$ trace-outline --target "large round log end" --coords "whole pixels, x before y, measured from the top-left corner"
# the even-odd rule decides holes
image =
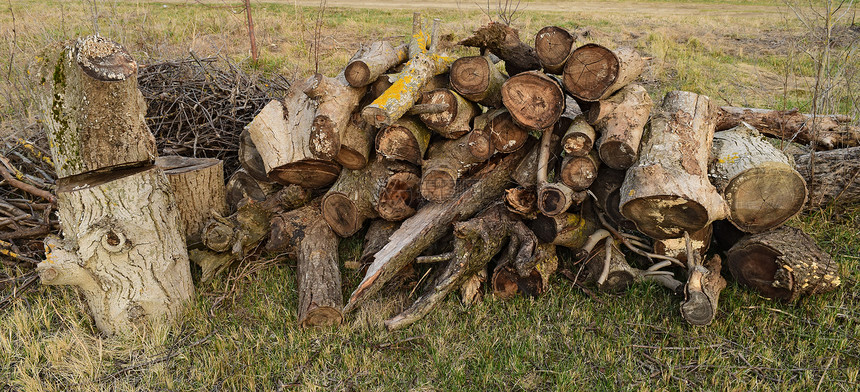
[[[374,81],[370,79],[371,73],[369,68],[364,61],[353,61],[348,64],[344,71],[345,78],[350,85],[354,87],[363,87]]]
[[[547,26],[539,30],[535,37],[535,50],[538,58],[542,66],[546,72],[557,74],[561,72],[564,64],[571,52],[575,39],[567,30],[557,26]]]
[[[586,44],[573,51],[567,61],[564,68],[563,81],[565,88],[574,96],[585,101],[598,101],[610,86],[614,83],[618,73],[619,63],[617,56],[610,50],[597,44]]]
[[[611,168],[618,170],[624,170],[630,167],[636,162],[637,156],[637,151],[625,142],[618,140],[607,140],[601,144],[598,150],[601,161]]]
[[[621,206],[621,214],[635,223],[638,230],[654,239],[668,239],[683,236],[685,231],[692,233],[701,230],[710,222],[708,211],[699,203],[678,196],[652,196],[633,199]]]
[[[345,195],[341,193],[330,193],[323,198],[321,206],[323,218],[328,223],[332,230],[342,237],[348,237],[359,231],[363,223],[363,218],[354,202]]]
[[[724,190],[723,195],[730,208],[729,220],[737,227],[743,231],[753,233],[761,232],[780,225],[801,211],[806,199],[806,185],[801,175],[787,164],[773,163],[750,169],[738,175],[730,181]]]
[[[415,164],[420,164],[423,158],[422,152],[418,142],[411,131],[405,127],[395,124],[382,129],[377,135],[376,140],[377,152],[387,159],[403,160]]]
[[[88,76],[101,81],[123,81],[137,73],[138,65],[123,46],[113,41],[98,35],[77,39],[74,49],[74,59],[81,68]]]
[[[477,55],[472,57],[463,57],[455,60],[451,66],[450,74],[451,86],[459,93],[463,95],[479,94],[483,92],[488,88],[490,79],[490,63],[483,57]]]
[[[727,253],[727,262],[733,277],[741,283],[754,289],[766,297],[774,299],[789,299],[792,295],[791,290],[786,287],[774,287],[775,276],[779,268],[777,260],[781,253],[763,244],[750,244],[746,246],[734,247]]]
[[[553,79],[538,71],[528,71],[509,78],[503,85],[501,90],[503,104],[509,111],[516,122],[525,128],[532,130],[541,130],[552,126],[559,118],[564,110],[565,97],[559,85]]]

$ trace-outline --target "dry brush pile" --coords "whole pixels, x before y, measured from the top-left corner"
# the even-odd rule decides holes
[[[404,273],[424,264],[433,266],[423,292],[410,306],[384,324],[390,329],[404,328],[425,316],[451,292],[459,292],[468,304],[488,293],[499,298],[545,293],[551,276],[560,270],[578,284],[590,284],[602,291],[619,291],[638,281],[655,281],[679,295],[681,315],[691,324],[708,325],[715,317],[726,265],[734,278],[767,296],[788,300],[838,287],[838,265],[803,232],[781,225],[806,207],[858,202],[859,133],[848,118],[746,108],[719,107],[705,95],[675,90],[656,103],[636,80],[649,61],[631,48],[610,48],[585,42],[567,30],[551,26],[538,31],[532,48],[508,25],[492,22],[459,44],[480,49],[481,55],[456,58],[441,52],[436,22],[430,27],[416,13],[410,40],[400,45],[383,41],[363,46],[336,77],[317,74],[292,84],[283,98],[267,102],[239,136],[238,159],[242,168],[231,172],[225,188],[221,161],[157,156],[154,141],[142,120],[145,109],[137,89],[136,64],[119,46],[88,38],[63,51],[55,66],[64,77],[48,82],[53,116],[48,132],[58,178],[57,203],[65,236],[46,239],[47,259],[38,266],[44,284],[74,284],[82,289],[100,328],[110,333],[126,330],[145,320],[176,313],[176,306],[191,296],[188,260],[201,266],[204,280],[260,249],[294,256],[298,261],[298,321],[303,326],[335,324]],[[337,244],[367,227],[361,263],[365,277],[344,301]],[[809,144],[814,149],[796,157],[787,155],[763,135]],[[574,253],[573,265],[559,265],[563,252]],[[129,289],[117,293],[110,284]]]

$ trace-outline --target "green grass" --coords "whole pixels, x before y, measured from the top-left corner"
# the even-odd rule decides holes
[[[39,286],[0,314],[0,391],[7,390],[441,390],[718,390],[759,391],[858,390],[860,366],[860,306],[857,295],[860,282],[860,206],[841,210],[825,209],[793,219],[789,224],[803,228],[839,262],[844,287],[837,291],[788,304],[766,300],[730,281],[721,298],[720,311],[711,327],[690,327],[679,317],[679,300],[653,284],[639,284],[619,295],[600,294],[598,302],[564,280],[555,279],[549,292],[539,298],[491,299],[468,308],[452,295],[435,312],[406,330],[389,333],[380,324],[408,304],[408,290],[390,290],[348,317],[342,327],[303,331],[296,326],[295,261],[276,259],[251,274],[234,270],[209,284],[196,284],[197,300],[174,325],[125,338],[102,338],[87,316],[79,296],[69,288]],[[656,100],[673,88],[705,93],[721,104],[764,107],[799,106],[811,96],[800,82],[784,97],[780,77],[803,81],[813,64],[803,57],[788,58],[794,39],[804,31],[775,6],[771,11],[728,18],[716,14],[643,16],[632,13],[607,14],[523,12],[514,23],[527,43],[538,29],[549,24],[592,28],[592,40],[612,46],[631,45],[652,59],[642,80]],[[182,57],[190,48],[202,55],[223,54],[250,68],[244,14],[194,3],[111,2],[99,5],[101,34],[119,39],[138,59]],[[19,116],[35,117],[30,101],[9,99],[12,86],[26,86],[28,63],[44,43],[93,32],[90,5],[84,1],[21,0],[14,3],[17,48],[13,60],[8,51],[12,21],[10,13],[0,13],[0,25],[5,33],[0,65],[2,90],[5,116],[0,121],[4,128]],[[315,8],[263,2],[253,6],[262,70],[296,77],[309,74],[314,68],[312,44]],[[331,9],[326,12],[320,48],[320,71],[335,75],[362,41],[407,35],[412,11],[394,10]],[[459,40],[487,19],[470,4],[462,10],[426,11],[425,15],[443,18],[443,30]],[[361,241],[359,236],[341,242],[341,261],[357,258]],[[344,268],[344,296],[349,294],[362,276]],[[716,3],[744,7],[745,1],[705,1],[703,9]],[[23,273],[3,267],[10,276]]]

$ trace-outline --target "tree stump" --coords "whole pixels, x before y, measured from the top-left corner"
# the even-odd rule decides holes
[[[419,102],[422,104],[442,104],[447,105],[447,109],[442,112],[421,114],[419,116],[426,126],[438,134],[448,139],[456,139],[462,136],[471,130],[470,124],[472,119],[480,113],[477,105],[467,100],[452,90],[446,89],[438,89],[423,94]]]
[[[555,74],[562,74],[565,64],[573,49],[576,38],[565,29],[557,26],[547,26],[538,31],[535,37],[535,48],[536,54],[545,72]]]
[[[567,91],[577,98],[589,102],[599,101],[608,97],[637,78],[644,68],[645,62],[633,48],[623,48],[613,51],[596,44],[587,44],[573,50],[564,66],[563,83]]]
[[[542,130],[550,127],[559,119],[565,107],[565,96],[558,82],[538,70],[521,73],[508,79],[503,85],[501,91],[503,104],[508,110],[516,123],[529,130]]]
[[[728,213],[728,206],[708,180],[707,169],[713,136],[716,108],[708,97],[689,92],[673,91],[665,96],[660,110],[652,117],[650,131],[642,143],[639,161],[628,170],[620,192],[620,209],[623,216],[635,222],[638,230],[655,239],[678,238],[685,232],[694,232],[700,230],[715,220],[724,218]]]
[[[645,88],[638,84],[633,83],[626,86],[611,96],[592,105],[589,111],[588,122],[598,130],[601,136],[598,142],[598,149],[601,160],[612,168],[621,170],[629,168],[636,162],[643,132],[648,120],[653,103]]]
[[[181,219],[167,178],[161,170],[152,166],[122,170],[103,174],[83,175],[74,180],[61,179],[57,191],[59,216],[63,224],[64,240],[52,236],[45,240],[46,259],[37,266],[43,284],[56,285],[73,285],[80,289],[98,328],[109,335],[131,333],[146,324],[163,322],[165,318],[176,316],[193,296],[193,288]]]
[[[818,247],[813,239],[799,229],[783,226],[773,230],[744,237],[730,249],[727,255],[727,263],[732,274],[739,282],[752,288],[767,298],[795,301],[803,296],[832,291],[840,285],[838,266],[832,258]]]
[[[183,224],[186,242],[189,246],[200,242],[200,233],[206,222],[216,214],[223,216],[227,214],[223,168],[223,162],[217,159],[207,158],[195,158],[173,156],[156,158],[155,165],[162,169],[170,182]]]
[[[806,184],[801,175],[795,170],[791,160],[754,129],[743,124],[730,130],[719,132],[714,135],[712,154],[714,161],[710,168],[711,180],[728,204],[729,211],[728,220],[743,231],[754,233],[761,232],[782,224],[802,210],[807,196]]]
[[[501,87],[507,78],[487,56],[470,56],[456,59],[451,66],[450,75],[450,84],[452,88],[464,97],[487,107],[498,108],[502,106],[501,93]]]

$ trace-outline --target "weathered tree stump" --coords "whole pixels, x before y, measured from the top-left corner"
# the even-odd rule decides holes
[[[57,191],[59,216],[63,224],[64,240],[51,236],[45,242],[47,258],[37,266],[43,284],[56,285],[73,285],[80,289],[98,328],[109,335],[131,333],[146,324],[159,323],[178,314],[194,294],[181,219],[167,178],[161,170],[152,166],[115,171],[110,173],[79,176],[72,180],[60,180]]]
[[[727,263],[732,274],[739,282],[754,289],[765,297],[793,301],[805,296],[835,290],[840,284],[838,266],[832,258],[818,247],[813,239],[799,229],[783,226],[773,230],[744,237],[730,249],[727,255]]]
[[[589,111],[588,120],[601,135],[597,144],[601,160],[609,166],[619,170],[628,168],[636,162],[643,132],[648,120],[653,103],[645,88],[638,84],[631,83],[611,96],[592,105]]]
[[[502,23],[492,22],[474,32],[473,36],[463,40],[459,44],[464,46],[485,48],[504,61],[508,75],[513,76],[522,72],[540,69],[540,64],[535,51],[532,47],[520,41],[517,30]]]
[[[652,117],[650,131],[642,143],[639,161],[628,170],[620,192],[620,209],[623,216],[635,222],[638,230],[655,239],[675,238],[682,236],[685,231],[692,232],[700,230],[715,220],[724,218],[728,213],[728,206],[708,180],[707,169],[712,142],[716,109],[708,97],[689,92],[673,91],[665,96],[660,110]]]
[[[576,38],[565,29],[557,26],[547,26],[539,30],[535,37],[535,48],[536,54],[545,72],[555,74],[562,74],[565,64],[573,49]]]
[[[223,162],[217,159],[207,158],[195,158],[172,156],[156,158],[155,165],[163,170],[171,185],[183,224],[186,241],[189,246],[200,242],[200,233],[206,222],[216,214],[222,216],[227,214],[223,168]]]
[[[451,66],[450,75],[450,83],[452,88],[464,97],[487,107],[498,108],[502,106],[501,93],[501,87],[507,78],[490,59],[488,56],[470,56],[456,59]]]
[[[419,117],[429,129],[448,139],[456,139],[468,133],[471,129],[470,124],[472,119],[480,112],[478,107],[455,92],[448,89],[438,89],[423,94],[419,102],[422,104],[443,104],[448,107],[444,111],[433,113],[420,114]]]
[[[802,210],[806,199],[807,192],[805,182],[788,157],[770,143],[754,129],[743,124],[730,130],[719,132],[714,135],[712,154],[714,161],[710,168],[710,179],[727,203],[729,210],[728,220],[743,231],[752,233],[761,232],[780,225]]]
[[[574,50],[570,55],[564,67],[563,82],[565,89],[577,98],[589,102],[599,101],[608,97],[637,78],[644,68],[644,60],[631,48],[622,48],[612,51],[602,46],[595,44],[586,44]]]
[[[376,136],[376,149],[379,154],[385,158],[395,160],[402,160],[416,165],[420,165],[423,159],[429,144],[431,133],[421,122],[409,117],[403,117],[393,124],[380,130]]]
[[[529,130],[543,130],[550,127],[558,120],[565,108],[565,96],[558,82],[554,79],[539,71],[528,71],[511,77],[503,85],[501,91],[503,104],[508,110],[516,123]]]
[[[860,146],[848,148],[795,156],[796,168],[804,178],[807,185],[809,194],[807,208],[817,208],[830,205],[850,205],[860,202]],[[810,167],[810,161],[815,163]]]

